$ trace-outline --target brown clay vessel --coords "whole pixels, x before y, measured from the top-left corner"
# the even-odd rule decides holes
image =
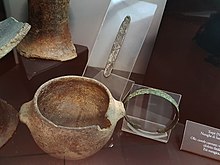
[[[20,120],[27,125],[35,141],[41,149],[49,154],[58,158],[63,158],[75,160],[85,158],[94,154],[102,148],[109,140],[113,132],[118,120],[125,116],[125,112],[123,103],[118,101],[113,98],[109,90],[100,82],[90,78],[75,76],[63,76],[50,80],[39,87],[32,100],[22,105],[19,114]]]
[[[69,19],[68,15],[69,7],[69,0],[28,0],[28,21],[32,28],[22,41],[17,45],[17,51],[22,55],[28,58],[36,58],[53,60],[64,61],[71,60],[77,57],[76,49],[73,43],[71,35],[69,28]]]

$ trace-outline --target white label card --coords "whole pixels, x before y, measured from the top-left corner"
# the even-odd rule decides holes
[[[220,160],[220,129],[215,128],[205,125],[194,122],[187,120],[186,123],[183,138],[180,150],[182,150],[197,154],[203,156],[218,160]]]

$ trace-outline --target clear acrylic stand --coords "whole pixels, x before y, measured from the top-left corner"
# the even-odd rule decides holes
[[[83,76],[93,78],[103,83],[111,92],[114,98],[121,101],[130,93],[143,86],[137,84],[133,81],[129,79],[149,28],[156,9],[155,5],[141,1],[133,0],[122,0],[116,1],[112,0],[107,11],[94,45],[91,52],[87,66],[84,71]],[[168,142],[171,131],[163,133],[157,133],[158,128],[162,128],[168,125],[168,124],[174,117],[172,110],[172,105],[167,101],[157,96],[145,95],[143,96],[138,96],[128,102],[126,109],[126,113],[130,120],[142,126],[143,130],[138,131],[132,127],[125,121],[123,121],[122,130],[130,133],[164,142]],[[111,72],[108,76],[104,75],[110,59],[112,59]],[[127,28],[121,28],[126,18],[130,18],[128,30]],[[180,95],[168,92],[179,103],[181,97]],[[123,38],[122,43],[119,38]],[[145,103],[149,100],[149,104]],[[113,58],[110,58],[111,54]]]
[[[131,88],[131,87],[134,82],[129,79],[142,46],[152,21],[154,14],[156,10],[156,5],[142,1],[134,0],[120,0],[118,1],[112,0],[109,6],[104,19],[93,47],[90,54],[89,60],[87,66],[84,71],[83,76],[94,78],[98,80],[104,84],[109,88],[113,95],[116,99],[121,100]],[[131,18],[127,32],[122,45],[121,45],[119,53],[117,59],[114,63],[113,69],[110,76],[107,78],[103,75],[103,71],[105,70],[107,62],[119,30],[122,23],[126,16]]]
[[[173,108],[175,108],[170,102],[160,97],[154,95],[148,94],[150,95],[141,95],[134,98],[130,100],[129,101],[126,108],[126,113],[129,118],[131,122],[137,124],[141,126],[141,131],[138,131],[131,126],[125,119],[123,120],[122,129],[125,132],[131,133],[140,136],[148,138],[162,142],[167,143],[169,139],[172,130],[167,131],[169,132],[162,133],[158,133],[157,130],[163,128],[165,128],[173,119],[175,114]],[[181,95],[180,94],[164,91],[168,94],[176,101],[177,105],[179,105],[181,99]],[[130,92],[132,92],[138,89],[149,88],[147,87],[142,85],[134,84]]]

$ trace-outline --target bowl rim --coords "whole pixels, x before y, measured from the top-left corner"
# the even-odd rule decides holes
[[[113,102],[113,97],[110,91],[104,84],[99,81],[92,78],[84,77],[82,76],[68,75],[66,76],[62,76],[51,79],[47,81],[40,86],[35,93],[33,98],[33,102],[35,109],[37,113],[42,119],[43,120],[57,128],[64,128],[70,130],[74,130],[89,129],[94,128],[99,130],[102,131],[109,129],[112,125],[112,122],[109,120],[111,124],[110,127],[104,128],[102,128],[98,125],[83,126],[79,127],[69,126],[64,126],[56,124],[43,115],[39,109],[38,104],[38,97],[43,89],[47,86],[57,81],[60,81],[64,79],[69,79],[82,80],[82,79],[88,82],[91,82],[96,84],[104,89],[107,94],[109,99],[109,103],[107,109],[106,114],[105,114],[107,119],[108,119],[107,112],[110,107],[110,106]]]

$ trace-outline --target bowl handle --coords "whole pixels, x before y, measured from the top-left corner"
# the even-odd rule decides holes
[[[31,107],[32,101],[31,101],[24,103],[21,107],[19,113],[19,117],[20,121],[28,125],[29,124],[29,120]]]
[[[125,116],[125,110],[124,105],[121,101],[115,100],[116,112],[117,117],[118,115],[118,120]]]
[[[125,116],[125,110],[124,105],[121,101],[117,101],[117,100],[113,98],[113,106],[109,106],[112,107],[108,109],[110,110],[108,110],[106,116],[107,114],[108,118],[111,122],[114,127],[118,121]]]

